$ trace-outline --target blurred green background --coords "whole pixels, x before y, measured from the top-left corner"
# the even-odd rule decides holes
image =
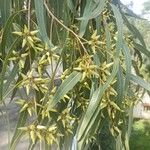
[[[134,120],[133,128],[132,131],[130,141],[130,149],[133,150],[150,150],[150,120]]]

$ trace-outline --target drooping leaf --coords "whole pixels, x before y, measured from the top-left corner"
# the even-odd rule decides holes
[[[116,6],[112,4],[111,7],[112,5],[112,10],[113,10],[116,21],[117,27],[117,33],[118,31],[117,37],[116,52],[117,57],[118,56],[122,47],[123,47],[123,20],[121,14]]]
[[[135,49],[142,53],[146,56],[150,58],[150,51],[149,51],[143,46],[137,43],[134,43],[134,47],[137,48]]]
[[[1,41],[0,46],[0,51],[2,54],[2,58],[6,57],[5,56],[5,52],[6,54],[5,49],[5,48],[7,44],[7,40],[10,35],[9,36],[10,32],[11,26],[15,17],[19,14],[23,12],[25,10],[21,10],[17,12],[16,12],[9,17],[4,27]]]
[[[3,99],[3,94],[4,90],[3,92],[4,85],[3,87],[4,79],[7,69],[7,66],[9,62],[9,58],[12,52],[16,45],[16,43],[17,45],[20,39],[19,38],[15,40],[10,47],[10,49],[9,49],[7,54],[4,60],[4,62],[2,66],[2,70],[0,74],[0,101],[4,100]],[[8,83],[7,85],[9,85]]]
[[[51,46],[52,46],[52,44],[48,37],[46,29],[46,26],[44,14],[45,14],[44,7],[44,1],[38,0],[34,0],[35,6],[35,10],[38,26],[39,32],[44,42],[45,42]]]
[[[11,150],[15,150],[16,149],[16,145],[17,145],[21,138],[24,133],[24,131],[18,129],[18,128],[23,127],[24,127],[27,119],[28,114],[27,116],[28,112],[26,111],[24,111],[21,113],[20,114],[16,128],[13,136],[11,140],[10,149]]]
[[[147,82],[140,77],[132,74],[131,76],[131,80],[145,89],[149,91],[150,91],[150,83]]]
[[[144,40],[141,34],[137,28],[132,24],[131,24],[125,16],[126,15],[122,14],[124,20],[128,28],[135,37],[140,41],[142,45],[146,48],[146,45]]]
[[[85,143],[85,141],[84,141],[87,134],[91,128],[88,128],[93,126],[91,125],[95,122],[95,118],[96,119],[98,114],[99,114],[100,109],[99,105],[100,107],[100,102],[102,98],[104,93],[109,86],[111,82],[112,82],[116,75],[118,70],[118,59],[116,59],[114,64],[113,67],[112,73],[108,79],[104,86],[101,86],[94,92],[89,104],[89,105],[85,114],[82,119],[80,123],[80,127],[79,125],[77,134],[78,144],[79,148],[82,148]]]
[[[127,92],[128,90],[130,80],[131,76],[131,68],[132,64],[131,55],[128,47],[125,43],[123,47],[123,51],[125,58],[125,60],[126,64],[125,62],[126,66],[126,70],[125,83],[124,87],[125,85],[125,91],[123,92]]]
[[[95,18],[103,11],[106,3],[105,4],[105,0],[97,0],[95,1],[91,0],[87,0],[86,3],[86,5],[84,9],[83,17],[77,19],[81,20],[80,30],[79,34],[81,38],[84,34],[86,30],[87,25],[90,19]]]
[[[4,26],[7,21],[7,20],[9,17],[11,13],[11,0],[4,0],[6,1],[0,0],[0,9],[2,22],[3,26]]]
[[[116,87],[117,95],[116,99],[118,104],[122,104],[121,103],[123,99],[124,90],[125,86],[123,84],[124,81],[122,68],[120,64],[119,67],[117,75],[117,83]]]
[[[5,97],[6,94],[9,93],[9,90],[12,90],[8,88],[12,85],[11,84],[14,80],[17,74],[19,68],[18,64],[15,64],[13,68],[10,73],[10,75],[5,84],[4,85],[3,92],[4,90],[3,94],[4,92],[3,96]]]
[[[74,71],[74,72],[71,73],[68,78],[67,77],[64,81],[59,87],[54,96],[54,97],[49,106],[49,108],[51,108],[57,104],[64,96],[66,94],[81,80],[82,74],[82,73]]]

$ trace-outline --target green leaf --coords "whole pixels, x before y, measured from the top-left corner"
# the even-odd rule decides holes
[[[99,114],[100,109],[98,107],[100,102],[103,95],[103,93],[104,91],[102,86],[100,86],[93,94],[92,99],[91,97],[90,103],[86,112],[81,121],[79,127],[78,125],[77,136],[78,143],[77,146],[78,144],[78,149],[83,149],[85,142],[85,140],[88,135],[88,134],[92,128],[92,126],[93,126],[98,114]]]
[[[56,92],[54,96],[52,101],[51,102],[49,106],[49,109],[56,105],[64,96],[66,94],[81,80],[82,74],[82,73],[74,71],[74,72],[71,73],[68,78],[64,80],[64,81],[60,86]]]
[[[134,107],[133,104],[129,110],[128,124],[128,139],[129,139],[131,134],[133,122],[133,111]]]
[[[112,50],[111,49],[111,36],[108,26],[107,22],[105,27],[106,39],[106,46],[108,51]],[[107,63],[110,63],[111,61],[111,59],[108,52],[107,55]]]
[[[106,6],[105,0],[97,0],[93,1],[91,0],[87,0],[86,3],[86,5],[84,9],[83,17],[77,19],[80,20],[81,20],[80,30],[79,35],[82,37],[84,34],[85,33],[88,22],[90,19],[95,18],[104,10],[105,4]]]
[[[150,58],[150,51],[149,51],[143,46],[139,44],[134,42],[134,45],[135,49],[142,53],[146,56]]]
[[[132,33],[134,30],[134,36],[135,34],[136,38],[138,38],[142,45],[146,48],[146,45],[142,35],[141,34],[137,28],[133,25],[131,25],[132,27]]]
[[[18,64],[15,64],[11,72],[9,73],[10,75],[5,84],[4,85],[3,92],[4,90],[3,94],[4,92],[3,96],[5,96],[8,92],[9,94],[9,89],[10,85],[14,80],[18,72],[19,67]]]
[[[11,0],[0,0],[0,5],[1,17],[3,26],[4,26],[6,22],[10,15],[11,11]]]
[[[7,40],[10,35],[10,32],[11,26],[13,22],[15,17],[19,14],[23,12],[25,10],[20,10],[22,11],[19,11],[11,15],[8,19],[4,27],[3,31],[2,38],[0,46],[0,52],[2,52],[2,58],[6,57],[5,56],[5,48],[7,44]]]
[[[13,27],[15,32],[18,31],[16,32],[21,32],[21,26],[18,24],[17,23],[13,23]]]
[[[136,76],[132,74],[131,76],[131,80],[139,85],[145,89],[149,91],[150,91],[150,83],[147,82],[140,77],[138,76]]]
[[[141,34],[137,28],[129,22],[127,18],[126,18],[124,14],[122,14],[123,18],[124,22],[125,20],[126,25],[133,35],[140,41],[142,45],[146,48],[146,45],[144,40]]]
[[[75,14],[76,12],[75,7],[72,0],[67,0],[67,5],[71,11]]]
[[[9,62],[9,60],[8,60],[10,56],[16,45],[16,43],[17,45],[20,39],[18,37],[12,44],[9,50],[8,51],[8,52],[3,62],[2,70],[0,74],[0,101],[4,100],[3,99],[3,93],[4,91],[3,90],[4,86],[3,86],[5,74],[7,70],[7,66]],[[7,84],[8,86],[8,81]]]
[[[119,56],[120,51],[123,46],[123,20],[121,14],[118,9],[115,5],[111,4],[112,10],[113,10],[116,21],[118,34],[117,37],[116,51],[116,55]]]
[[[120,103],[120,105],[123,99],[124,89],[123,81],[124,81],[123,77],[123,73],[121,65],[119,65],[119,67],[117,75],[117,86],[116,84],[117,97],[116,96],[117,103]]]
[[[95,18],[104,10],[105,4],[106,4],[104,0],[96,0],[95,2],[93,1],[87,2],[87,4],[85,8],[86,12],[86,13],[83,14],[83,17],[77,19],[80,20],[89,20]],[[87,5],[88,7],[86,10]]]
[[[104,93],[107,89],[115,77],[117,73],[118,69],[118,65],[119,61],[116,57],[116,59],[114,63],[112,72],[110,76],[111,77],[108,77],[107,81],[104,86],[100,86],[94,93],[91,99],[88,107],[87,110],[80,123],[80,127],[79,125],[77,135],[78,143],[78,147],[82,148],[84,144],[85,137],[89,131],[92,127],[93,123],[94,123],[96,118],[99,113],[100,109],[100,103]]]
[[[17,129],[24,126],[25,126],[26,120],[27,120],[28,112],[26,111],[24,111],[21,113],[20,114],[16,128],[13,136],[11,142],[10,146],[10,150],[16,150],[16,146],[19,141],[24,133],[24,131],[20,130]]]
[[[130,52],[128,47],[127,44],[124,43],[122,51],[123,51],[125,58],[125,63],[126,67],[125,74],[126,74],[125,79],[124,92],[126,93],[128,90],[130,79],[131,75],[131,71],[132,61]]]
[[[42,0],[34,0],[35,6],[35,11],[38,25],[39,31],[40,34],[42,39],[43,39],[43,41],[47,43],[51,46],[53,46],[48,37],[46,29],[46,25],[44,15],[45,14],[44,7],[44,3],[43,5],[44,1]]]

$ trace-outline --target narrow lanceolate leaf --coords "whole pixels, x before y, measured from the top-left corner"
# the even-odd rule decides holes
[[[17,74],[19,69],[19,65],[17,64],[16,63],[10,73],[10,75],[5,84],[4,85],[3,94],[4,92],[3,96],[5,97],[6,94],[10,92],[8,91],[12,89],[9,89],[9,88],[11,84],[14,80]]]
[[[108,26],[108,25],[107,23],[105,27],[106,39],[106,46],[108,51],[112,50],[111,49],[111,36]],[[109,53],[107,53],[107,63],[110,63],[111,62],[111,58],[109,57]]]
[[[138,38],[142,45],[146,48],[146,44],[143,38],[143,37],[137,28],[133,25],[132,26],[132,32],[133,30],[136,37],[137,38]]]
[[[0,0],[0,6],[1,14],[2,24],[4,25],[9,17],[11,12],[11,0]]]
[[[81,23],[79,35],[82,37],[84,34],[85,33],[88,22],[90,19],[95,18],[103,11],[106,3],[105,4],[105,0],[98,0],[94,1],[90,0],[87,0],[86,3],[86,5],[84,9],[83,17],[77,19],[82,20]]]
[[[85,140],[87,137],[90,130],[94,124],[95,121],[100,110],[99,107],[98,107],[104,92],[103,87],[100,86],[95,92],[94,92],[92,97],[88,108],[82,120],[80,121],[82,121],[79,127],[78,126],[77,138],[78,142],[77,145],[78,149],[83,149],[85,141]]]
[[[83,20],[87,20],[95,18],[102,12],[106,3],[105,4],[105,0],[97,0],[96,2],[90,1],[92,3],[92,7],[90,8],[91,7],[88,8],[89,12],[88,13],[90,14],[84,14],[83,17],[79,18],[79,19]],[[88,3],[87,4],[88,6]]]
[[[3,89],[4,87],[3,86],[5,74],[7,70],[7,67],[9,60],[8,60],[10,56],[16,45],[16,43],[17,45],[20,39],[19,38],[15,40],[10,47],[10,49],[9,49],[7,54],[4,60],[1,73],[0,74],[0,101],[4,100],[3,99]],[[8,86],[8,81],[7,84]],[[11,82],[10,80],[9,82]]]
[[[131,68],[132,64],[131,55],[128,47],[125,43],[123,46],[123,51],[125,58],[126,71],[124,72],[126,73],[125,80],[125,91],[123,92],[127,92],[128,90],[130,80],[131,74]]]
[[[49,39],[47,33],[46,29],[46,25],[44,15],[45,14],[44,9],[44,3],[43,5],[44,1],[42,0],[34,0],[35,6],[35,11],[38,25],[39,31],[40,34],[42,39],[43,39],[43,41],[47,43],[51,46],[52,46],[52,44]]]
[[[12,24],[15,17],[22,12],[24,11],[22,10],[20,11],[19,11],[10,16],[5,25],[3,30],[2,39],[0,45],[0,51],[2,54],[2,58],[6,57],[5,56],[5,48],[7,44],[7,40],[10,35],[9,36],[10,32],[11,27],[10,27]]]
[[[119,67],[117,75],[117,85],[116,89],[117,93],[117,98],[116,98],[118,103],[121,103],[123,99],[124,88],[123,81],[124,81],[123,77],[123,73],[121,65],[119,65]]]
[[[131,80],[139,85],[145,89],[149,91],[150,91],[150,83],[147,82],[140,77],[138,76],[136,76],[132,74],[131,76]]]
[[[76,14],[75,6],[74,5],[72,0],[67,0],[67,5],[71,11],[75,14]]]
[[[19,142],[21,138],[24,133],[24,131],[18,129],[18,128],[23,127],[24,127],[27,119],[28,112],[26,111],[24,111],[21,113],[20,114],[16,128],[13,136],[11,142],[10,146],[10,150],[16,150],[16,146],[18,142]]]
[[[144,40],[141,34],[135,26],[131,24],[125,16],[123,13],[122,15],[126,25],[133,35],[140,41],[142,45],[146,48],[146,45]]]
[[[143,46],[137,43],[134,43],[134,45],[135,49],[142,53],[146,56],[150,58],[150,51],[149,51]]]
[[[123,20],[121,14],[116,6],[112,4],[111,7],[112,5],[112,10],[113,10],[116,21],[118,34],[117,37],[116,51],[116,55],[118,56],[121,48],[122,48],[123,44],[123,39],[122,41],[123,37]]]
[[[132,106],[129,110],[128,124],[128,137],[129,139],[131,134],[133,123],[133,112],[134,106]]]
[[[90,103],[84,116],[82,120],[81,121],[80,126],[79,126],[77,134],[78,144],[78,145],[81,149],[82,147],[83,146],[85,141],[84,142],[85,137],[92,127],[93,123],[94,123],[96,118],[99,113],[100,109],[99,105],[104,93],[111,83],[115,77],[117,73],[118,69],[119,61],[116,57],[116,59],[114,63],[112,73],[108,79],[104,86],[100,86],[94,93],[90,101]]]
[[[52,101],[49,106],[49,108],[51,108],[57,104],[64,96],[66,94],[72,89],[73,89],[74,86],[81,80],[82,74],[83,73],[79,72],[73,71],[75,72],[72,72],[68,78],[64,80],[64,81],[60,86],[56,92]]]

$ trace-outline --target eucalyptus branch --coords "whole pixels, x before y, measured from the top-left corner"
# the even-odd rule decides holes
[[[46,9],[48,13],[52,18],[53,19],[58,23],[64,28],[75,36],[78,41],[81,45],[85,53],[88,54],[88,53],[85,47],[77,34],[65,25],[53,14],[46,3],[46,1],[44,0],[44,4]]]

